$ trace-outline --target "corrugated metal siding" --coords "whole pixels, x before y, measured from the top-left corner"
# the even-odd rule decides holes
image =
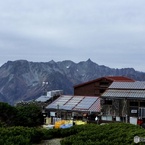
[[[112,89],[108,90],[103,94],[102,93],[102,97],[109,97],[114,98],[118,97],[122,98],[120,97],[127,98],[145,98],[145,90],[110,90]]]
[[[128,97],[131,97],[136,98],[134,97],[141,98],[145,98],[145,90],[131,90],[128,95]]]
[[[145,89],[145,82],[143,81],[136,81],[134,82],[113,82],[109,87],[109,89]]]
[[[100,104],[100,98],[98,98],[95,102],[89,109],[90,112],[100,112],[101,107]]]

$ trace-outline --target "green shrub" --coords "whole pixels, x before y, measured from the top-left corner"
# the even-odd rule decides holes
[[[39,143],[42,139],[44,135],[42,131],[42,129],[36,128],[20,127],[5,127],[7,128],[1,127],[0,130],[0,145],[31,145],[33,143]]]
[[[135,125],[123,123],[109,123],[111,124],[101,125],[83,125],[85,126],[81,128],[83,130],[76,134],[65,138],[66,139],[61,140],[61,144],[64,145],[76,145],[74,144],[81,145],[113,145],[133,145],[135,144],[133,141],[134,136],[138,135],[138,136],[142,137],[144,136],[145,138],[145,130]],[[143,144],[145,143],[141,143],[139,144]]]
[[[64,129],[50,129],[38,128],[18,127],[0,127],[0,145],[30,145],[38,143],[42,140],[48,140],[54,138],[63,138],[65,139],[61,140],[61,145],[136,145],[133,141],[134,136],[136,136],[145,137],[145,130],[136,125],[121,123],[109,123],[111,124],[102,125],[90,124],[74,126],[70,128]],[[145,144],[143,143],[139,143],[139,145]]]

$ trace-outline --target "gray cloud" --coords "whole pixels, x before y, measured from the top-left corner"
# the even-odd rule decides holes
[[[145,13],[144,9],[145,1],[143,0],[136,1],[136,0],[119,1],[113,0],[105,0],[101,1],[97,0],[78,0],[71,1],[65,0],[30,0],[32,1],[24,0],[6,0],[0,2],[0,48],[1,52],[0,56],[0,64],[2,64],[9,60],[24,59],[35,61],[48,61],[52,59],[58,61],[68,59],[77,62],[86,60],[90,57],[95,63],[106,65],[113,68],[134,67],[136,70],[145,71],[143,63],[145,59],[143,56],[145,53],[144,49],[145,41],[144,43],[145,33],[145,18],[144,20]]]

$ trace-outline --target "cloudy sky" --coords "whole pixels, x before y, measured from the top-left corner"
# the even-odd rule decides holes
[[[112,68],[121,68],[132,67],[136,70],[145,72],[145,64],[144,66],[145,58],[145,0],[73,0],[4,0],[0,0],[0,66],[9,60],[15,61],[13,60],[25,59],[29,61],[40,62],[47,62],[51,60],[57,61],[70,60],[76,62],[85,61],[90,58],[94,62],[100,65],[105,65]]]

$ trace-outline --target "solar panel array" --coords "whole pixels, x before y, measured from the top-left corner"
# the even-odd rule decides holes
[[[80,96],[69,96],[63,95],[46,107],[48,109],[54,109],[69,110],[82,110],[91,111],[93,110],[95,112],[99,110],[100,106],[100,102],[98,101],[99,99],[98,97],[94,97]],[[99,106],[96,106],[97,104]],[[58,107],[59,104],[59,109]],[[94,105],[95,103],[96,105]],[[90,109],[92,110],[89,110]]]

